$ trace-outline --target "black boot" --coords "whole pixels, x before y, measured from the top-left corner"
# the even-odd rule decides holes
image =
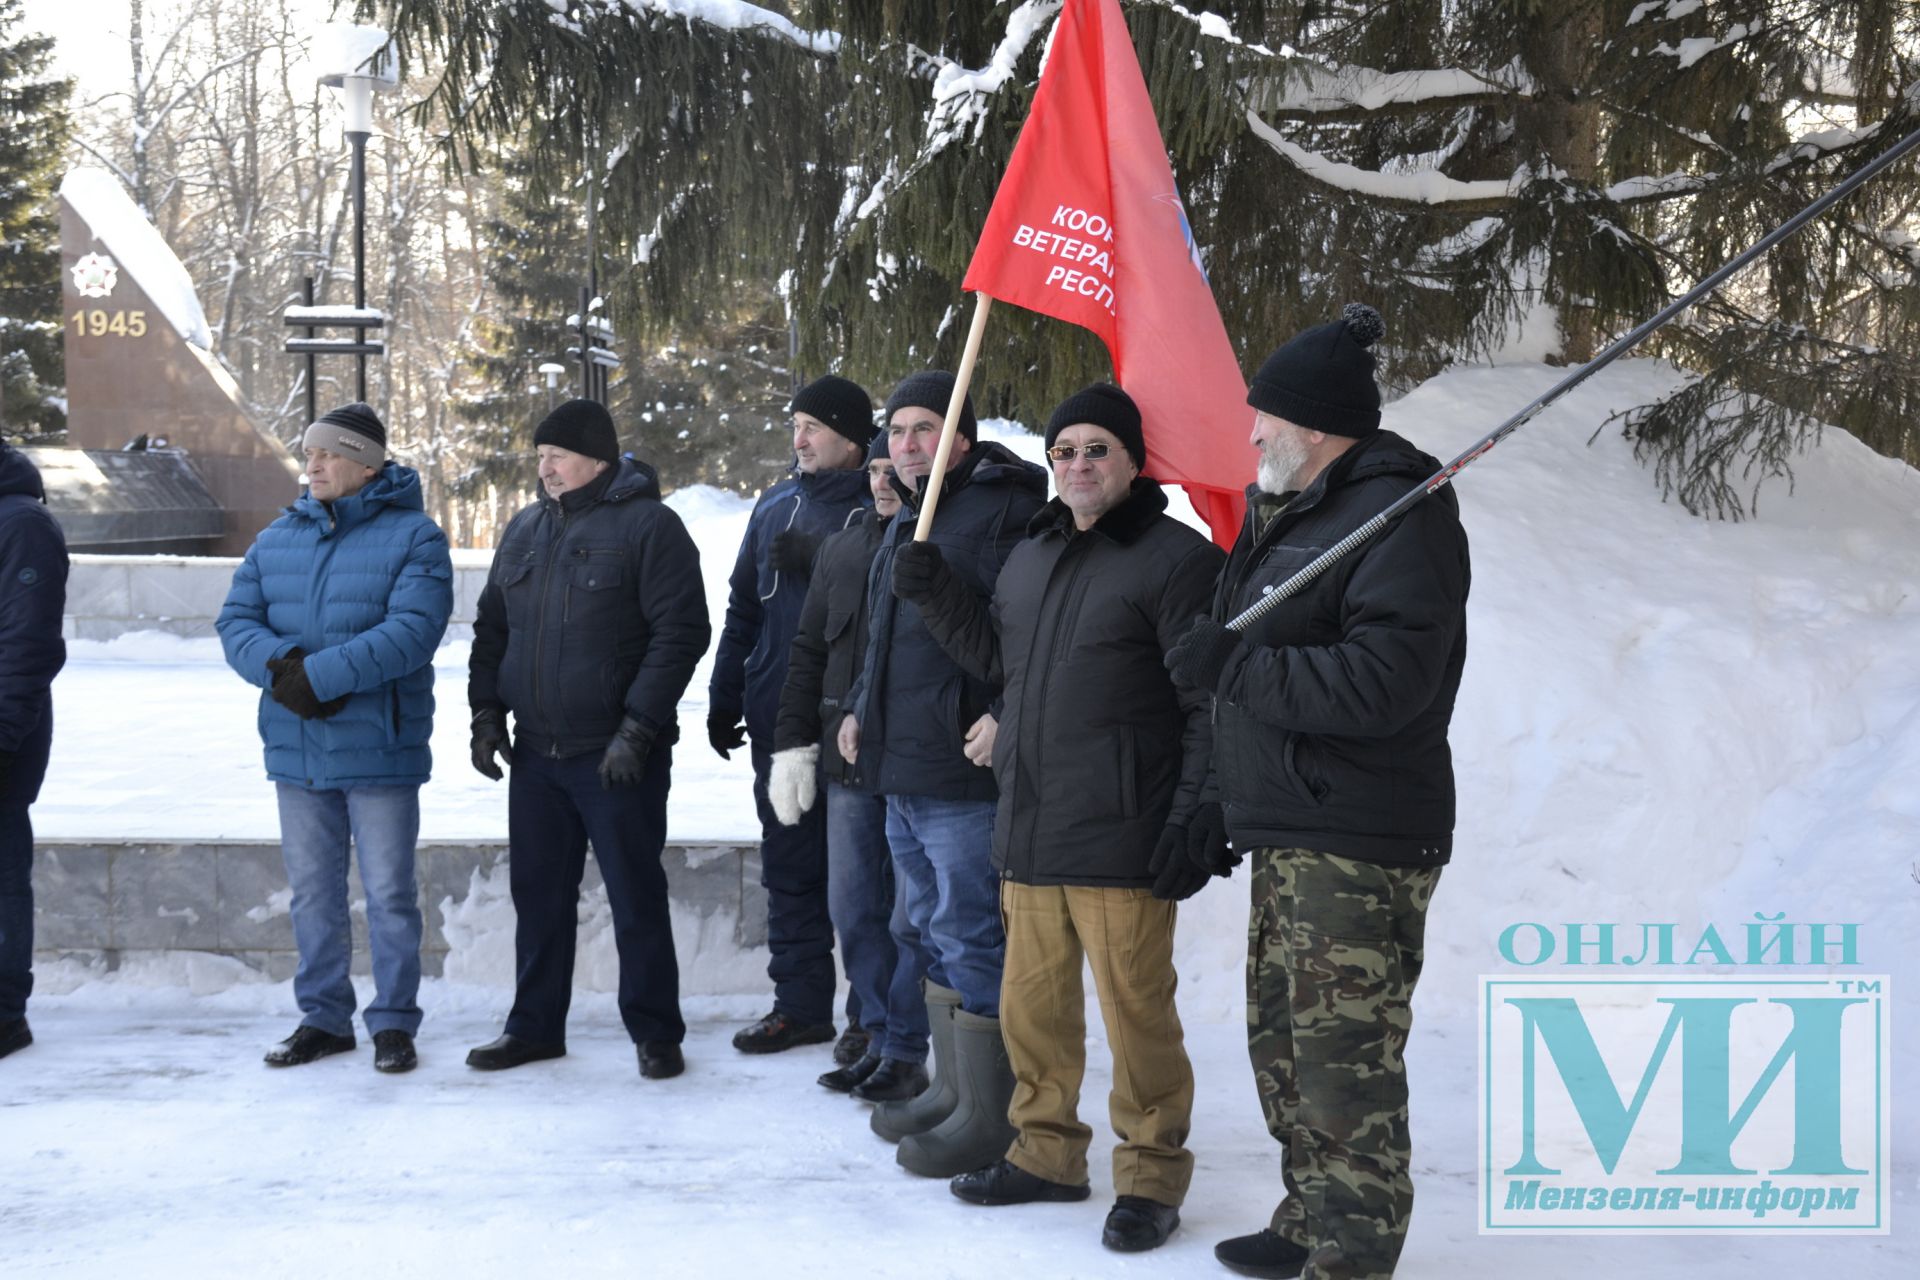
[[[566,1053],[564,1044],[543,1044],[519,1038],[510,1034],[504,1034],[493,1041],[469,1051],[466,1061],[468,1066],[477,1070],[490,1071],[510,1069],[533,1062],[561,1057]]]
[[[850,1064],[841,1066],[817,1078],[817,1083],[823,1087],[842,1093],[851,1093],[870,1078],[882,1064],[883,1059],[869,1052]]]
[[[865,1101],[879,1103],[903,1103],[921,1096],[929,1089],[930,1081],[924,1065],[897,1059],[882,1059],[878,1066],[866,1080],[852,1090],[853,1097]]]
[[[890,1142],[898,1142],[907,1135],[926,1132],[945,1120],[957,1102],[951,1017],[961,1001],[958,992],[927,981],[924,988],[929,1023],[932,1058],[931,1087],[906,1101],[882,1102],[870,1115],[870,1126],[874,1133]]]
[[[685,1066],[681,1048],[678,1043],[663,1041],[650,1041],[637,1045],[637,1051],[640,1074],[646,1079],[663,1079],[675,1077],[683,1073]]]
[[[1232,1271],[1262,1280],[1292,1280],[1301,1275],[1309,1254],[1308,1249],[1281,1236],[1268,1228],[1255,1233],[1222,1241],[1214,1249],[1216,1259]]]
[[[23,1017],[0,1023],[0,1059],[32,1044],[33,1038],[26,1019]]]
[[[958,1100],[949,1118],[927,1132],[903,1137],[896,1153],[897,1162],[908,1171],[922,1176],[948,1178],[985,1165],[1007,1152],[1017,1132],[1007,1118],[1015,1082],[997,1019],[960,1010],[954,1012],[953,1030]]]
[[[991,1165],[956,1177],[949,1183],[952,1194],[969,1203],[997,1206],[1041,1201],[1056,1202],[1073,1202],[1086,1200],[1090,1194],[1089,1184],[1066,1184],[1043,1179],[1003,1159]]]
[[[376,1032],[374,1036],[375,1057],[374,1066],[377,1071],[394,1074],[412,1071],[417,1064],[417,1056],[412,1036],[404,1030],[390,1029]]]
[[[761,1054],[780,1052],[794,1047],[830,1042],[836,1037],[832,1023],[812,1024],[803,1023],[775,1010],[732,1037],[733,1046],[742,1053]]]
[[[265,1055],[264,1060],[268,1066],[281,1067],[306,1064],[326,1056],[353,1051],[357,1044],[351,1033],[344,1036],[337,1036],[315,1027],[303,1024],[289,1037]]]
[[[837,1066],[850,1067],[866,1056],[872,1047],[870,1034],[864,1028],[850,1023],[835,1044],[832,1057]]]
[[[1146,1198],[1121,1194],[1108,1214],[1102,1232],[1102,1243],[1106,1248],[1123,1252],[1143,1252],[1163,1245],[1179,1224],[1178,1208]]]

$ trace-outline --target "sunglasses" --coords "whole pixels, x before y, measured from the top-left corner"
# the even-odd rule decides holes
[[[1108,457],[1114,446],[1097,442],[1077,447],[1073,445],[1061,444],[1050,447],[1046,450],[1047,456],[1056,462],[1071,462],[1078,456],[1083,455],[1090,461],[1098,461]]]

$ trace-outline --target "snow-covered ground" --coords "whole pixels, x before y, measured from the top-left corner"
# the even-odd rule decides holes
[[[1891,973],[1896,1020],[1914,986],[1920,829],[1920,475],[1831,432],[1745,523],[1704,523],[1663,502],[1614,430],[1586,443],[1607,413],[1671,383],[1666,365],[1626,361],[1602,373],[1463,475],[1458,485],[1475,556],[1469,661],[1453,730],[1461,803],[1455,857],[1434,900],[1411,1049],[1419,1204],[1401,1276],[1745,1276],[1758,1269],[1889,1278],[1920,1274],[1920,1248],[1901,1227],[1914,1204],[1920,1125],[1894,1093],[1892,1238],[1518,1240],[1474,1234],[1476,975],[1501,969],[1497,936],[1518,921],[1678,924],[1684,951],[1709,923],[1733,937],[1757,914],[1859,925],[1861,974]],[[754,1062],[725,1047],[730,1020],[760,1011],[750,995],[699,1004],[687,1077],[659,1086],[638,1081],[606,995],[581,995],[568,1061],[495,1079],[465,1072],[463,1048],[493,1035],[507,999],[501,986],[428,983],[420,1073],[385,1081],[358,1059],[269,1074],[256,1058],[293,1024],[290,994],[220,961],[102,978],[77,970],[47,972],[32,1015],[43,1044],[0,1065],[0,1210],[10,1275],[299,1274],[391,1261],[421,1274],[547,1273],[978,1275],[1216,1274],[1209,1242],[1263,1223],[1279,1183],[1254,1102],[1238,1026],[1245,875],[1183,907],[1178,963],[1201,1094],[1192,1142],[1200,1164],[1182,1233],[1159,1255],[1124,1260],[1096,1245],[1107,1182],[1103,1048],[1094,1046],[1083,1114],[1097,1129],[1094,1202],[1082,1206],[974,1211],[897,1170],[847,1102],[813,1087],[824,1052]],[[272,838],[275,820],[253,730],[253,692],[225,673],[214,644],[143,636],[76,646],[58,686],[54,772],[34,818],[43,835]],[[1447,373],[1388,408],[1388,424],[1445,458],[1552,382],[1559,371],[1524,364]],[[441,651],[440,771],[423,796],[427,839],[503,835],[505,791],[466,768],[461,646]],[[720,763],[704,745],[704,665],[684,705],[670,828],[675,838],[752,838],[746,765]],[[746,504],[697,488],[671,497],[702,545],[716,623]],[[1901,1020],[1893,1032],[1894,1080],[1911,1079],[1917,1061]]]

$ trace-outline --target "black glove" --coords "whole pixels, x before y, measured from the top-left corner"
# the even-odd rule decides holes
[[[488,707],[475,710],[472,717],[471,758],[473,767],[484,776],[496,781],[502,780],[503,773],[495,759],[496,753],[500,761],[511,767],[514,762],[508,744],[508,735],[503,712],[496,708]]]
[[[813,558],[818,548],[818,539],[801,531],[789,529],[776,534],[771,540],[769,550],[769,564],[776,570],[804,575],[810,574]]]
[[[1191,863],[1211,876],[1229,877],[1241,860],[1241,856],[1230,844],[1222,806],[1215,801],[1201,805],[1187,831],[1187,856]]]
[[[707,722],[709,743],[722,759],[729,759],[731,750],[738,749],[746,744],[747,738],[743,721],[739,712],[709,711]]]
[[[296,647],[281,658],[268,660],[266,666],[274,675],[270,693],[275,701],[303,719],[326,719],[338,713],[348,702],[348,694],[323,703],[317,699],[304,668],[304,652]]]
[[[1193,896],[1210,878],[1203,869],[1196,866],[1187,856],[1188,833],[1185,827],[1169,825],[1162,831],[1147,869],[1156,877],[1150,891],[1154,897],[1161,900],[1180,901]]]
[[[930,541],[910,542],[899,547],[894,556],[892,579],[894,593],[898,598],[923,605],[941,594],[952,580],[952,575],[938,546]]]
[[[646,762],[656,733],[631,716],[626,716],[608,746],[598,767],[598,775],[604,789],[637,786],[642,779]]]
[[[1189,629],[1167,652],[1165,666],[1181,684],[1206,692],[1215,691],[1220,674],[1242,640],[1241,634],[1230,630],[1223,624],[1203,614],[1196,619]]]

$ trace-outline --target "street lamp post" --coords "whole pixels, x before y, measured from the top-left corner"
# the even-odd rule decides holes
[[[556,406],[557,390],[560,377],[567,372],[566,366],[551,361],[547,361],[538,366],[538,372],[544,376],[547,393],[547,409],[550,414]]]
[[[305,306],[288,308],[284,316],[287,325],[305,327],[307,336],[286,341],[286,351],[307,355],[309,418],[314,406],[314,358],[320,354],[351,354],[357,358],[356,399],[367,400],[367,356],[385,354],[384,342],[369,339],[366,331],[383,327],[384,314],[366,305],[366,144],[372,133],[372,97],[375,92],[390,91],[398,86],[397,61],[385,30],[331,22],[322,26],[313,43],[312,64],[318,84],[339,90],[344,110],[344,133],[351,148],[351,183],[354,212],[354,300],[351,307],[313,306],[312,282],[309,278]],[[344,327],[353,330],[352,338],[314,337],[316,327]]]

